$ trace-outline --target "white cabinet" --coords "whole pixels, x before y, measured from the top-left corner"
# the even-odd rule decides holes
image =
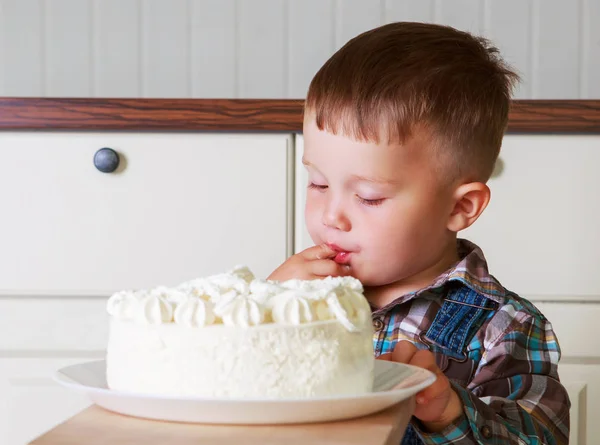
[[[62,367],[77,363],[104,358],[108,331],[108,319],[105,308],[106,298],[76,297],[57,298],[49,296],[27,297],[0,297],[0,445],[22,445],[78,412],[91,403],[85,396],[60,386],[52,380],[53,374]]]
[[[524,296],[563,299],[600,299],[600,276],[597,272],[600,262],[600,201],[597,197],[600,183],[597,167],[600,163],[600,135],[589,136],[579,135],[562,136],[558,135],[509,135],[504,138],[497,175],[488,182],[492,192],[491,202],[478,221],[460,235],[473,240],[484,250],[491,269],[505,286]]]
[[[600,184],[597,168],[600,163],[600,136],[518,135],[507,135],[504,141],[497,174],[488,182],[493,194],[490,204],[476,224],[459,235],[475,242],[483,249],[491,270],[505,286],[524,296],[535,298],[600,300],[600,275],[597,271],[600,264],[600,202],[597,196]],[[304,205],[307,180],[306,172],[300,161],[303,150],[303,138],[298,136],[296,144],[296,252],[313,245],[304,225]]]
[[[85,132],[22,132],[0,132],[0,209],[2,213],[0,236],[0,421],[0,445],[22,445],[87,406],[89,400],[52,382],[53,372],[66,365],[103,358],[107,339],[106,299],[114,290],[175,284],[192,278],[225,271],[238,264],[248,265],[258,276],[265,277],[292,252],[293,179],[293,136],[284,134],[249,134]],[[94,167],[94,154],[103,147],[113,148],[120,156],[120,166],[114,173],[102,173]]]
[[[562,352],[562,359],[558,369],[560,377],[567,387],[572,402],[571,417],[571,443],[593,445],[600,444],[600,423],[594,420],[600,411],[600,345],[592,334],[593,328],[600,321],[600,304],[586,303],[569,303],[550,301],[552,302],[535,302],[536,305],[552,323],[560,344]]]
[[[108,331],[108,316],[106,312],[106,298],[71,297],[65,298],[43,297],[2,297],[0,301],[0,357],[18,354],[31,356],[59,354],[100,352],[105,350]]]
[[[104,295],[116,289],[174,284],[198,276],[227,270],[237,263],[248,264],[259,276],[266,276],[285,259],[288,235],[288,157],[292,151],[290,135],[167,133],[0,132],[0,204],[2,212],[2,229],[0,233],[0,293],[7,295]],[[108,146],[120,153],[121,165],[116,173],[102,173],[94,167],[93,158],[96,150]]]
[[[294,252],[297,253],[305,249],[314,245],[307,230],[304,218],[304,210],[306,199],[306,194],[308,183],[308,175],[306,169],[302,163],[304,147],[304,140],[302,135],[297,135],[295,142],[295,191],[295,239]]]
[[[0,358],[0,444],[5,445],[23,445],[48,430],[90,405],[89,400],[83,395],[64,388],[53,382],[52,377],[54,372],[62,367],[84,361],[97,359],[102,357],[91,355],[73,358]]]
[[[586,364],[572,364],[564,363],[560,367],[561,379],[564,383],[568,391],[571,402],[570,421],[570,444],[577,445],[596,445],[600,444],[600,426],[597,421],[600,408],[600,362],[594,365]]]

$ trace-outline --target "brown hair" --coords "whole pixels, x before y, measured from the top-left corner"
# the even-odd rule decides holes
[[[500,59],[498,50],[486,40],[447,26],[421,23],[401,22],[388,24],[366,32],[350,40],[329,59],[317,73],[310,84],[306,102],[306,110],[314,115],[318,129],[343,134],[358,140],[393,143],[403,143],[416,131],[426,130],[431,136],[436,157],[440,160],[440,168],[455,179],[487,181],[493,170],[507,124],[512,87],[519,77]]]

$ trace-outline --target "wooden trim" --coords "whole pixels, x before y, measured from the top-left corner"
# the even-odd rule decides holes
[[[512,105],[510,114],[508,131],[515,133],[593,133],[600,134],[600,100],[515,100]]]
[[[107,99],[85,98],[0,98],[0,130],[28,129],[33,130],[127,130],[168,131],[177,130],[200,131],[265,131],[300,132],[302,127],[303,100],[247,99]],[[515,133],[600,133],[600,100],[515,100],[512,107],[508,131]]]
[[[216,131],[300,131],[302,122],[303,100],[256,100],[234,99],[121,99],[67,98],[0,98],[0,129],[73,129],[96,130],[146,130],[165,131],[169,130]]]

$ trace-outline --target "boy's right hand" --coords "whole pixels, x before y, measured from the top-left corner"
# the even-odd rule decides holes
[[[300,279],[304,280],[319,279],[329,276],[343,276],[350,275],[350,266],[336,263],[333,259],[338,253],[325,244],[309,247],[301,252],[294,255],[289,258],[281,265],[267,278],[268,280],[283,281],[291,279]]]

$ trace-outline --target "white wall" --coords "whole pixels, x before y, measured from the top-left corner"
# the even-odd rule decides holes
[[[517,67],[525,80],[516,93],[517,98],[600,98],[600,26],[600,0],[0,0],[0,96],[190,97],[293,98],[303,97],[312,75],[329,56],[352,36],[383,23],[400,20],[430,21],[447,24],[488,36],[500,47],[508,61]]]

